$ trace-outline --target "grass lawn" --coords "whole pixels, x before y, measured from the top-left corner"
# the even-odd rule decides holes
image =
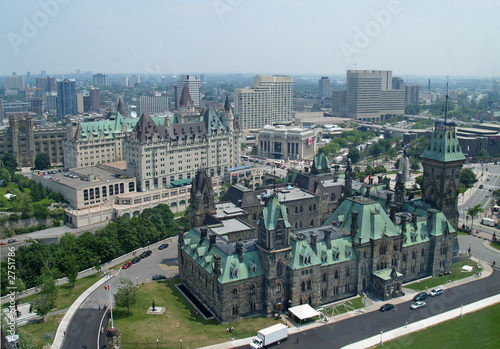
[[[491,246],[496,249],[500,250],[500,243],[498,242],[491,242],[490,245]]]
[[[466,314],[463,318],[454,319],[446,322],[390,342],[383,343],[383,348],[393,349],[398,348],[413,349],[428,348],[451,348],[455,349],[482,348],[500,348],[500,342],[500,304],[497,304],[470,314]]]
[[[65,314],[60,314],[49,317],[46,317],[44,322],[39,321],[35,323],[23,325],[24,326],[19,327],[21,333],[27,333],[31,334],[35,348],[40,348],[48,343],[52,343],[56,333],[58,326],[64,315]]]
[[[155,339],[159,339],[158,348],[166,348],[179,347],[180,338],[184,349],[210,345],[230,340],[230,335],[226,333],[227,324],[221,324],[216,320],[205,321],[201,316],[193,317],[190,312],[195,309],[173,285],[179,283],[178,278],[159,282],[152,282],[140,285],[137,295],[137,302],[130,309],[130,315],[127,315],[127,309],[120,308],[113,311],[114,317],[114,324],[120,331],[123,348],[148,348],[155,349],[157,344]],[[255,336],[258,330],[276,324],[277,320],[266,318],[252,318],[238,321],[230,324],[234,327],[233,335],[235,339]],[[145,314],[151,305],[154,298],[156,307],[165,307],[165,313],[160,315],[151,315]]]
[[[58,291],[54,309],[52,311],[69,308],[80,295],[92,285],[99,280],[102,275],[101,273],[99,277],[97,273],[96,273],[81,279],[79,279],[75,282],[75,286],[71,290],[69,283],[64,285],[56,286]],[[32,301],[38,298],[37,294],[25,297],[20,300],[21,303],[24,303]]]
[[[432,288],[446,284],[449,280],[454,281],[462,279],[466,277],[474,275],[477,270],[477,263],[469,259],[453,264],[452,269],[452,273],[447,275],[433,277],[423,280],[409,284],[404,285],[405,288],[409,288],[415,290],[419,289],[424,291],[426,287],[430,290]],[[474,267],[472,272],[461,272],[461,266],[465,264]]]

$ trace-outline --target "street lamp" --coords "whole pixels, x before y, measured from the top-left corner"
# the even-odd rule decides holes
[[[380,345],[383,345],[383,332],[381,329],[380,334]]]
[[[180,339],[180,348],[182,349],[182,339]]]
[[[136,277],[136,285],[138,289],[138,277]]]
[[[157,345],[157,349],[158,349],[159,339],[156,340]]]

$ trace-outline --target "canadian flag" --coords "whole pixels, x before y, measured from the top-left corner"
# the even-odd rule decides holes
[[[110,290],[110,286],[108,285],[109,286],[105,286],[103,287],[107,290]]]
[[[313,138],[311,137],[309,137],[306,142],[306,145],[312,145],[313,141]]]

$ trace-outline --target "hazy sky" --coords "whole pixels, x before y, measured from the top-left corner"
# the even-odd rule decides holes
[[[72,72],[76,70],[109,73],[236,73],[303,74],[344,74],[347,69],[389,69],[396,75],[438,75],[500,77],[500,48],[498,36],[500,32],[500,1],[496,0],[362,0],[114,0],[40,0],[36,1],[2,1],[0,15],[0,75],[37,73],[44,69],[48,74]]]

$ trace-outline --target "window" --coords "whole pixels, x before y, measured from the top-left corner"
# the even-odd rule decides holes
[[[254,295],[256,292],[256,285],[254,284],[252,284],[250,288],[250,294]]]
[[[301,291],[305,291],[306,289],[305,283],[306,282],[302,281],[301,286]]]
[[[421,252],[421,256],[424,257],[425,255],[425,248],[422,248]]]
[[[281,293],[282,291],[282,285],[283,284],[279,283],[277,285],[277,293]]]
[[[233,305],[232,313],[233,315],[237,315],[238,313],[238,307],[237,305]]]
[[[312,284],[311,280],[308,280],[307,283],[307,289],[310,290],[312,289]]]
[[[90,200],[93,200],[94,198],[94,189],[89,189]]]
[[[135,190],[134,187],[134,182],[129,182],[129,192],[133,192]]]
[[[326,283],[327,281],[327,274],[325,273],[323,273],[322,278],[322,282]]]
[[[96,188],[95,189],[95,195],[96,199],[100,198],[100,188],[98,187]]]
[[[124,183],[120,183],[120,193],[124,193]]]
[[[283,275],[283,263],[280,261],[278,261],[277,266],[277,277],[282,277]]]
[[[335,279],[339,279],[339,274],[338,270],[335,270],[334,277]]]
[[[350,275],[350,267],[347,267],[346,272],[346,277],[349,277]]]
[[[113,189],[113,185],[110,185],[109,188],[109,194],[110,196],[114,195],[113,192],[114,194]]]
[[[102,189],[102,196],[103,198],[107,197],[107,192],[106,188],[107,190],[106,186],[103,186]]]
[[[236,288],[234,290],[233,288],[232,294],[233,298],[238,298],[238,292]]]
[[[87,201],[89,198],[89,194],[87,189],[86,188],[83,192],[84,196],[84,200]]]

